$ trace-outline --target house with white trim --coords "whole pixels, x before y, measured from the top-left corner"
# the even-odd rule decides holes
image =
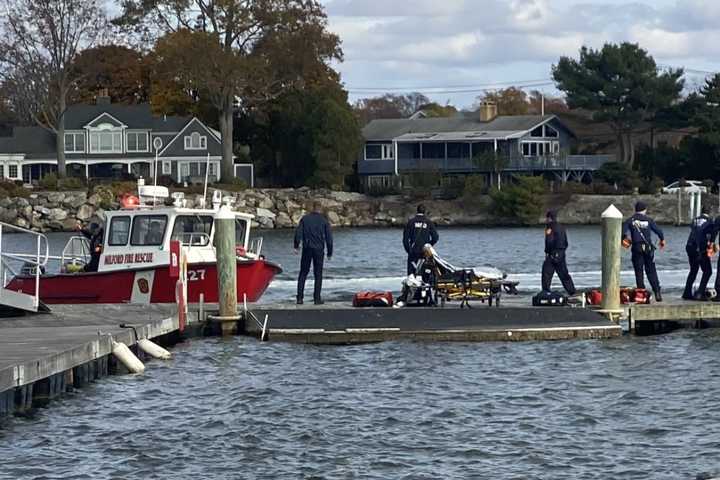
[[[74,105],[69,107],[65,115],[64,147],[68,176],[92,178],[120,178],[127,174],[149,178],[154,177],[154,166],[157,161],[158,177],[170,177],[175,182],[204,182],[206,165],[209,165],[209,178],[211,182],[220,181],[221,134],[194,117],[168,116],[154,116],[149,104],[130,105],[112,104],[109,97],[99,96],[95,105]],[[30,182],[38,180],[46,174],[57,170],[57,162],[55,134],[41,127],[14,127],[11,137],[0,137],[0,178]],[[252,185],[252,167],[243,169],[236,165],[236,173]]]
[[[482,175],[548,174],[563,182],[570,180],[591,180],[593,172],[604,163],[615,160],[613,155],[573,155],[569,153],[576,140],[575,134],[556,115],[526,115],[498,116],[496,104],[485,101],[478,112],[462,112],[452,117],[430,117],[420,114],[401,119],[379,119],[369,122],[363,129],[365,144],[357,165],[361,183],[367,188],[382,188],[403,183],[409,174],[425,171],[435,172],[440,176],[477,174]],[[484,162],[480,158],[489,156],[503,161]]]

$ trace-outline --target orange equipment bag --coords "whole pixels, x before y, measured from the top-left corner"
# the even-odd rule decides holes
[[[391,292],[381,292],[363,291],[355,294],[353,298],[353,307],[388,307],[393,305],[393,297]]]

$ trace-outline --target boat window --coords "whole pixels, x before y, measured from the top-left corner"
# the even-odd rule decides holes
[[[127,245],[130,228],[130,216],[117,216],[112,218],[110,225],[108,239],[108,244],[111,246],[122,246]]]
[[[137,215],[133,221],[133,225],[131,241],[131,245],[136,246],[155,246],[162,245],[167,222],[167,216],[163,215]]]
[[[235,225],[235,233],[236,245],[245,245],[245,234],[247,227],[247,220],[239,218],[236,218]]]
[[[171,238],[173,240],[179,240],[183,245],[202,246],[207,246],[209,243],[209,238],[213,223],[213,217],[209,215],[180,215],[176,217]]]

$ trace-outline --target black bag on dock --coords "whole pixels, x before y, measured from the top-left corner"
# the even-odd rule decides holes
[[[532,306],[563,306],[567,305],[567,296],[559,292],[555,291],[542,291],[532,297]]]

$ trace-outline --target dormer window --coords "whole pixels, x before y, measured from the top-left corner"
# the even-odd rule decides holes
[[[207,149],[207,136],[201,136],[198,132],[194,132],[190,135],[184,137],[184,142],[185,150],[203,150]]]
[[[89,131],[90,147],[90,153],[123,153],[122,130],[108,123],[103,123],[93,128]]]

